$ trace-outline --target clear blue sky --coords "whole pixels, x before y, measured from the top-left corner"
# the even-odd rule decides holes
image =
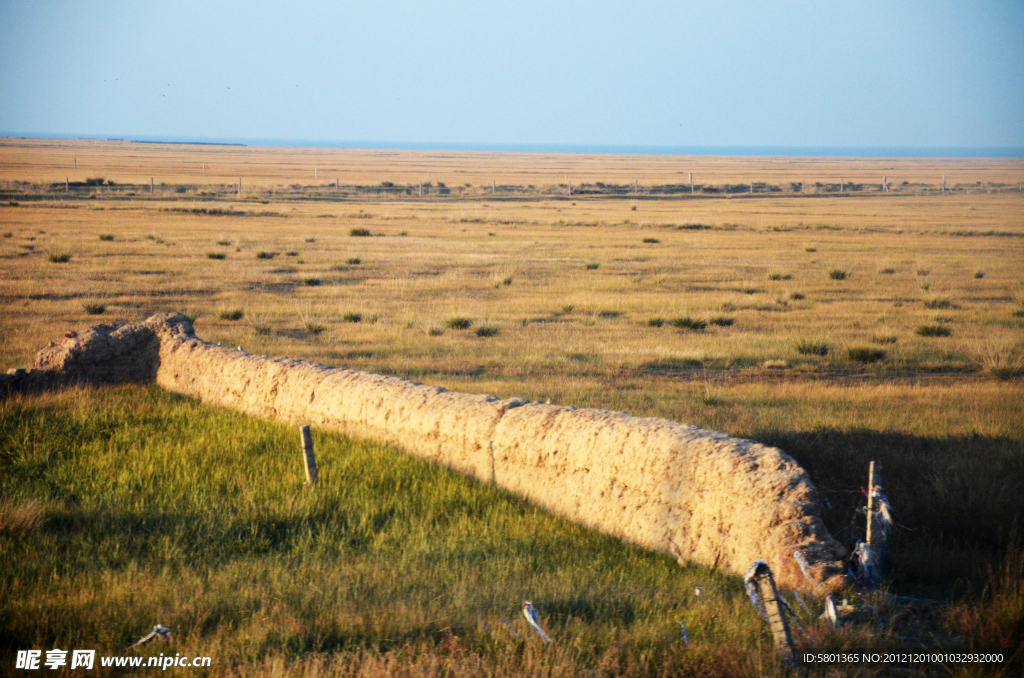
[[[0,0],[0,129],[1,133],[166,138],[381,142],[691,146],[902,147],[1024,147],[1024,0],[801,2],[369,2],[361,3],[159,2],[61,2]]]

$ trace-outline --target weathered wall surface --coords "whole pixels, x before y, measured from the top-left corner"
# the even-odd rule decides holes
[[[591,409],[586,410],[457,393],[395,378],[287,359],[256,356],[198,340],[187,318],[178,314],[163,314],[138,324],[115,327],[100,326],[51,345],[38,354],[36,368],[23,377],[26,383],[106,383],[150,380],[169,390],[250,414],[385,442],[508,489],[569,518],[642,546],[675,555],[682,562],[696,562],[741,574],[758,558],[766,559],[781,584],[795,588],[809,585],[792,555],[799,549],[810,564],[810,578],[829,589],[844,585],[843,547],[828,534],[820,518],[818,495],[806,472],[781,450],[680,423]]]

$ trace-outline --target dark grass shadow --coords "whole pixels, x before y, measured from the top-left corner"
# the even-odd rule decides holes
[[[980,584],[988,565],[996,565],[1004,557],[1013,529],[1024,527],[1024,441],[1007,437],[973,436],[938,438],[865,430],[846,431],[824,429],[806,432],[766,432],[752,436],[759,441],[783,449],[806,469],[832,507],[823,510],[824,521],[833,535],[848,547],[864,537],[865,518],[857,511],[865,505],[869,462],[876,461],[876,473],[892,505],[896,527],[890,534],[887,551],[888,577],[895,590],[947,598],[967,583]]]

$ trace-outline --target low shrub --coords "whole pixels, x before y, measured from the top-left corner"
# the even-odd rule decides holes
[[[643,243],[648,244],[659,244],[660,240],[656,238],[650,237],[648,237],[643,239]]]
[[[586,269],[589,270],[595,270],[599,268],[600,264],[597,262],[588,262],[586,265]]]
[[[499,329],[497,327],[489,326],[480,326],[475,329],[476,336],[481,337],[489,337],[497,335],[499,333]]]
[[[446,320],[445,324],[449,329],[462,330],[470,328],[473,322],[469,319],[464,317],[453,317]]]
[[[898,337],[894,335],[874,335],[871,340],[873,343],[885,345],[886,344],[893,344],[898,341]]]
[[[890,275],[895,274],[896,270],[895,268],[886,266],[888,267],[883,267],[879,269],[879,273],[885,275]]]
[[[55,252],[47,254],[47,261],[54,263],[66,263],[70,261],[72,257],[71,253],[63,252]]]
[[[343,321],[351,323],[360,323],[363,318],[363,314],[356,312],[346,312],[343,316]]]
[[[827,356],[831,348],[827,342],[803,339],[797,341],[795,348],[800,355],[810,355]]]
[[[89,303],[84,303],[83,307],[87,314],[94,315],[99,315],[104,313],[106,309],[106,305],[98,302],[93,302]]]
[[[735,318],[727,316],[715,316],[709,319],[710,324],[721,327],[725,327],[732,326],[735,322]]]
[[[692,318],[688,316],[672,319],[671,324],[675,329],[690,331],[702,331],[706,329],[708,324],[707,322],[701,319]]]
[[[100,241],[104,241],[109,242],[114,240],[114,235],[110,234],[101,234],[98,236]]]
[[[647,320],[647,325],[650,327],[662,327],[664,324],[664,319],[659,317],[654,317],[656,318],[651,318]]]
[[[777,271],[770,271],[767,275],[768,279],[774,281],[789,280],[792,278],[792,274],[784,273]]]
[[[300,252],[292,250],[290,251],[285,252],[285,255],[291,257],[296,257],[300,254],[298,253]]]
[[[923,302],[925,308],[932,309],[946,309],[952,307],[952,301],[947,297],[931,297]]]
[[[862,363],[873,363],[881,360],[886,357],[886,352],[880,349],[869,347],[850,347],[847,352],[850,360]]]
[[[272,259],[277,256],[277,252],[260,251],[256,254],[256,258],[263,260],[268,260]]]
[[[790,300],[801,300],[805,299],[805,295],[800,292],[792,292],[788,295]]]
[[[243,309],[224,309],[219,312],[219,319],[227,321],[234,321],[241,320],[245,315]]]
[[[227,254],[214,252],[211,252],[206,255],[208,259],[215,260],[225,260]]]
[[[372,235],[370,230],[365,228],[354,228],[350,230],[349,235],[352,237],[368,237]]]
[[[829,277],[834,280],[845,280],[850,275],[849,272],[841,269],[833,269],[829,271]]]
[[[951,335],[951,329],[942,325],[923,325],[918,327],[915,331],[916,334],[923,337],[947,337]]]
[[[304,285],[309,286],[319,286],[322,284],[322,280],[317,277],[307,277],[302,280]]]
[[[361,259],[357,257],[354,257],[347,259],[346,263],[350,265],[357,265],[361,264]]]
[[[975,279],[980,279],[984,278],[986,272],[982,271],[977,271],[973,274]]]

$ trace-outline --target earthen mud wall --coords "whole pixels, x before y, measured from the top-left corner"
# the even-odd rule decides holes
[[[804,589],[814,584],[830,590],[844,585],[843,547],[829,535],[820,518],[820,498],[805,471],[782,451],[750,441],[664,419],[644,418],[594,409],[582,409],[454,392],[401,379],[294,360],[254,355],[198,340],[188,319],[179,314],[161,314],[137,324],[96,327],[66,336],[38,353],[35,369],[1,377],[0,391],[75,384],[155,383],[170,391],[257,416],[395,444],[402,449],[509,490],[570,519],[644,547],[674,555],[681,562],[695,562],[742,575],[756,559],[765,558],[781,585]],[[804,574],[793,555],[799,549],[810,566]]]

